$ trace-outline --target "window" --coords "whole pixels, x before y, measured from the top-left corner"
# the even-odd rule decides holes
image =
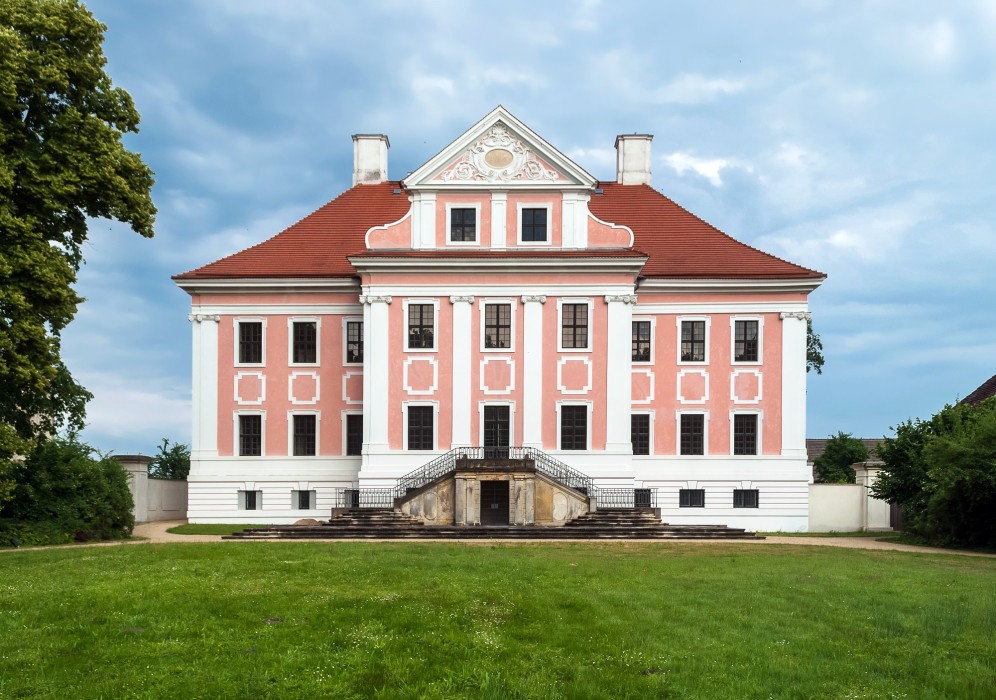
[[[685,455],[704,455],[704,430],[705,416],[702,414],[682,414],[680,417],[680,454]]]
[[[485,304],[484,308],[485,312],[485,348],[511,348],[511,304]]]
[[[521,241],[526,242],[547,242],[547,230],[548,210],[544,206],[543,208],[521,208]]]
[[[455,242],[473,242],[477,241],[476,232],[477,208],[452,208],[450,211],[450,241]]]
[[[317,360],[317,323],[313,321],[294,321],[292,325],[292,364],[314,364]]]
[[[650,418],[649,414],[633,414],[631,417],[631,430],[632,450],[634,455],[650,455]]]
[[[565,303],[562,307],[562,348],[567,349],[588,349],[588,303]]]
[[[263,364],[263,323],[259,321],[239,321],[238,326],[238,360],[240,364]]]
[[[313,413],[312,414],[296,415],[292,416],[293,428],[293,456],[316,456],[316,417]]]
[[[296,491],[292,491],[292,502],[298,510],[313,510],[316,506],[316,492],[312,490],[300,490]]]
[[[562,450],[587,450],[587,406],[561,406],[561,424],[560,429]]]
[[[242,510],[260,510],[262,507],[261,491],[252,490],[238,491],[239,507]]]
[[[651,359],[651,321],[634,321],[632,324],[632,362],[649,362]]]
[[[409,304],[408,309],[408,349],[434,349],[434,306],[430,304]]]
[[[706,322],[703,320],[681,321],[681,342],[680,359],[684,362],[704,362],[706,357]]]
[[[408,418],[408,450],[434,450],[434,432],[433,428],[434,410],[432,406],[408,406],[407,412]]]
[[[679,489],[679,507],[685,508],[687,507],[704,508],[704,503],[705,489]]]
[[[733,508],[759,508],[759,492],[755,489],[737,489],[733,491]]]
[[[757,455],[757,438],[758,416],[755,414],[734,414],[733,419],[733,455]]]
[[[346,321],[346,363],[351,364],[362,364],[364,360],[363,321]]]
[[[759,358],[758,340],[759,336],[759,324],[757,320],[735,320],[734,325],[734,353],[733,358],[735,362],[757,362]]]
[[[262,415],[239,415],[238,419],[239,427],[239,456],[262,456]]]
[[[346,455],[361,455],[363,437],[363,418],[362,414],[346,414]]]

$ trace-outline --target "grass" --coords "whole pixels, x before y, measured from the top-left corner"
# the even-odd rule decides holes
[[[793,537],[837,538],[838,537],[867,537],[883,539],[889,539],[894,537],[900,533],[885,531],[879,531],[875,532],[863,531],[837,532],[838,531],[824,532],[763,532],[758,534],[766,536]]]
[[[21,551],[0,555],[0,698],[301,698],[993,698],[996,690],[996,559],[784,545],[709,544],[587,544],[466,546],[437,543],[228,543]]]
[[[268,526],[261,524],[193,524],[187,523],[167,529],[168,533],[184,535],[225,535],[251,528],[262,528]]]

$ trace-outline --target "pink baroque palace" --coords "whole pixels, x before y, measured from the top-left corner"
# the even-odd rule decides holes
[[[334,509],[386,504],[433,525],[559,525],[598,507],[651,506],[665,522],[794,531],[807,530],[809,469],[805,442],[807,297],[826,276],[739,243],[651,188],[651,135],[618,135],[616,180],[601,183],[500,105],[402,181],[388,180],[386,135],[355,134],[353,187],[266,242],[173,278],[190,295],[193,338],[193,427],[188,516],[191,522],[291,523],[302,518],[327,518]]]

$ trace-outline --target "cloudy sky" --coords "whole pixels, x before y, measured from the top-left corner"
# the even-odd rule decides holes
[[[996,374],[996,3],[890,1],[712,2],[708,3],[391,1],[338,3],[320,0],[88,0],[87,6],[108,27],[105,44],[110,76],[133,96],[142,115],[142,132],[127,141],[156,172],[157,234],[148,241],[115,223],[94,221],[78,286],[87,300],[64,337],[64,354],[74,374],[94,393],[84,437],[104,451],[153,453],[161,437],[189,442],[190,356],[189,299],[169,278],[269,237],[351,186],[353,132],[389,134],[391,178],[405,177],[499,102],[597,177],[614,180],[614,135],[621,133],[654,133],[654,186],[711,223],[749,244],[828,274],[830,279],[809,299],[827,361],[823,376],[810,375],[808,435],[821,438],[840,430],[867,437],[883,436],[900,420],[931,414]]]

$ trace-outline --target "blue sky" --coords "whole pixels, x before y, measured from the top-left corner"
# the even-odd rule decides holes
[[[389,134],[391,178],[405,177],[499,102],[598,178],[614,180],[614,135],[652,132],[654,186],[706,220],[744,242],[830,275],[809,301],[828,361],[822,376],[809,375],[808,436],[822,438],[841,429],[865,437],[883,436],[900,420],[929,416],[996,373],[996,41],[996,2],[851,1],[663,3],[599,2],[328,2],[320,0],[90,0],[86,6],[108,26],[105,48],[113,81],[131,93],[142,116],[142,132],[126,140],[156,172],[157,234],[147,241],[115,222],[93,221],[78,288],[87,299],[64,336],[63,353],[73,373],[94,393],[84,437],[103,451],[153,454],[161,438],[190,441],[190,300],[169,277],[262,241],[351,186],[353,132]]]

